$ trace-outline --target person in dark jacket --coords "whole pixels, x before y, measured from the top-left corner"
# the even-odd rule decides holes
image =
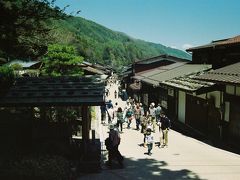
[[[161,143],[162,145],[163,148],[164,146],[167,147],[168,145],[168,132],[170,128],[171,124],[170,126],[170,121],[168,117],[166,116],[164,112],[161,113],[161,119],[160,117],[161,123],[161,129],[163,133],[163,142]]]
[[[112,161],[115,157],[116,158],[121,168],[123,167],[123,159],[124,159],[120,152],[119,153],[118,147],[120,144],[120,135],[118,131],[118,129],[117,131],[112,123],[109,128],[110,128],[109,137],[108,136],[110,143],[110,144],[108,148],[109,154],[108,153],[109,157],[107,165],[108,164],[111,168],[112,166]]]

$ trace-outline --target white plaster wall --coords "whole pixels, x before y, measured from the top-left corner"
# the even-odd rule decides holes
[[[183,123],[185,123],[185,113],[186,109],[185,111],[186,107],[186,96],[185,92],[181,91],[179,91],[178,94],[178,120]]]

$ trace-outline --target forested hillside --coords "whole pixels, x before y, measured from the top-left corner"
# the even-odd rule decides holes
[[[54,27],[52,31],[55,43],[68,44],[75,46],[79,54],[83,56],[87,60],[91,62],[97,62],[112,65],[115,67],[119,67],[130,63],[134,61],[150,57],[157,56],[161,54],[167,54],[183,58],[191,59],[191,56],[183,51],[175,49],[170,48],[160,44],[151,43],[145,41],[132,38],[125,34],[120,32],[113,31],[109,29],[91,21],[84,19],[80,17],[69,17],[64,20],[59,20],[55,21],[50,25]]]
[[[73,46],[74,52],[76,51],[76,56],[83,56],[84,60],[110,65],[114,67],[120,68],[124,65],[127,65],[135,61],[163,54],[167,54],[183,58],[191,59],[191,56],[185,52],[167,47],[160,44],[156,44],[135,39],[123,33],[111,30],[96,23],[83,18],[70,16],[64,13],[64,9],[60,9],[54,5],[55,1],[41,0],[22,0],[16,1],[4,0],[0,2],[0,11],[1,25],[0,32],[0,57],[11,60],[16,58],[25,59],[43,59],[49,49],[50,46],[56,47]]]

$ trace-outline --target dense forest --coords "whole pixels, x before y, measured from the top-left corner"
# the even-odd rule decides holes
[[[55,0],[50,1],[46,0],[18,0],[14,1],[6,0],[2,0],[0,3],[0,17],[1,21],[0,28],[0,57],[12,60],[13,58],[26,59],[43,59],[51,45],[71,46],[75,49],[76,55],[83,57],[87,61],[94,63],[100,63],[109,65],[120,68],[133,62],[134,61],[164,54],[175,56],[182,58],[191,59],[191,56],[186,52],[159,44],[152,43],[141,40],[135,39],[123,33],[114,31],[107,28],[96,23],[83,18],[65,14],[63,9],[61,9],[55,6]]]
[[[187,53],[183,51],[164,46],[164,45],[152,43],[137,39],[135,39],[123,33],[114,31],[109,29],[94,22],[85,19],[80,17],[68,17],[67,19],[54,21],[51,25],[53,28],[52,35],[55,39],[55,43],[59,43],[72,45],[76,47],[77,51],[88,60],[92,62],[97,62],[112,65],[117,68],[120,65],[125,65],[138,60],[151,57],[156,56],[163,54],[167,54],[175,56],[182,58],[191,59],[191,56]]]

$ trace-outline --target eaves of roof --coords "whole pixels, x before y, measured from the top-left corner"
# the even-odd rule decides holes
[[[9,106],[27,106],[31,107],[40,106],[68,106],[95,105],[99,105],[104,104],[104,84],[100,76],[86,76],[84,77],[32,77],[18,78],[15,82],[10,89],[6,89],[0,93],[0,106],[4,107]]]
[[[205,74],[195,77],[197,79],[209,81],[216,82],[224,84],[240,84],[240,62],[234,64],[220,68],[213,71],[206,72]]]
[[[213,48],[221,46],[227,46],[231,45],[240,44],[240,34],[239,36],[231,37],[233,38],[225,39],[221,40],[213,41],[211,43],[204,45],[190,48],[185,51],[191,52],[195,50],[197,50],[209,48]]]
[[[184,77],[180,77],[169,80],[163,82],[161,83],[175,88],[181,89],[187,91],[193,92],[198,90],[202,88],[207,88],[211,87],[216,84],[215,83],[199,80],[194,79],[190,76],[186,76]]]
[[[88,71],[99,75],[103,75],[104,73],[104,72],[98,69],[93,68],[93,67],[88,66],[86,67],[82,67],[82,69]]]
[[[14,64],[19,64],[24,68],[28,68],[36,64],[41,63],[41,61],[28,61],[28,62],[20,60],[15,60],[13,61],[12,61],[6,64],[6,65],[10,66]]]
[[[171,69],[163,71],[162,69],[155,69],[151,72],[148,72],[139,74],[139,73],[132,78],[140,80],[144,82],[151,83],[155,86],[158,82],[158,85],[163,82],[179,77],[185,76],[191,74],[200,72],[208,70],[210,70],[212,66],[211,65],[201,64],[185,64],[172,69]]]

